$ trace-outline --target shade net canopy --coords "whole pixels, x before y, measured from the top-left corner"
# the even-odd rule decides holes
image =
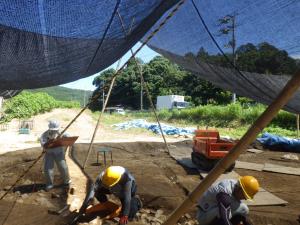
[[[153,0],[149,1],[141,0],[77,0],[61,1],[39,0],[24,1],[10,0],[1,0],[0,5],[0,50],[0,90],[13,90],[51,86],[68,82],[92,75],[104,69],[120,58],[135,44],[140,40],[144,40],[168,14],[179,0]],[[296,59],[300,54],[300,13],[300,1],[294,0],[234,0],[230,1],[222,0],[186,0],[184,5],[180,9],[163,27],[148,44],[151,48],[190,71],[204,79],[210,81],[217,86],[265,104],[271,103],[293,74],[299,67],[299,63]],[[300,96],[299,91],[284,109],[296,113],[300,113]],[[118,13],[121,17],[127,34],[125,35]]]
[[[262,103],[269,104],[273,101],[294,73],[299,69],[300,43],[300,1],[286,0],[266,0],[262,1],[248,0],[188,0],[177,13],[149,43],[149,47],[198,76],[226,90],[234,91],[238,95],[248,97]],[[295,113],[300,113],[300,92],[298,91],[285,107],[286,110]],[[274,48],[280,50],[275,52]]]
[[[73,0],[64,1],[36,0],[21,1],[17,0],[0,0],[0,69],[0,89],[6,90],[11,89],[21,89],[45,87],[70,82],[96,73],[106,68],[117,60],[139,41],[160,17],[178,1],[176,0],[153,0],[149,1],[141,0]],[[120,16],[123,22],[127,33],[126,38],[121,24]]]

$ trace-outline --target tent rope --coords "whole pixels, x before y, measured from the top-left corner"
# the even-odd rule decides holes
[[[90,62],[87,68],[87,71],[85,72],[88,72],[97,55],[98,52],[101,48],[105,38],[109,30],[112,23],[117,10],[119,7],[121,0],[117,0],[116,4],[113,11],[110,19],[104,33],[103,34],[102,38],[93,56],[93,57]]]
[[[164,143],[169,155],[170,155],[170,150],[164,134],[157,114],[154,106],[150,92],[147,84],[144,79],[142,69],[138,62],[136,58],[136,56],[133,56],[134,61],[138,69],[142,83],[146,91],[147,96],[151,106],[153,112],[156,118],[156,120],[158,124],[160,131],[161,132]],[[125,37],[127,36],[125,28],[124,22],[118,10],[117,13],[121,23]],[[133,51],[134,50],[130,49],[131,54],[133,55]]]

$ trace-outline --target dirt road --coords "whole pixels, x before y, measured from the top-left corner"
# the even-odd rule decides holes
[[[26,149],[40,146],[38,139],[44,131],[48,129],[48,121],[52,119],[57,120],[60,122],[62,129],[67,126],[72,119],[78,114],[79,110],[73,109],[56,109],[51,112],[35,116],[30,119],[34,121],[34,126],[29,135],[27,134],[18,134],[19,120],[14,120],[9,123],[9,129],[6,131],[0,131],[0,154],[7,152]],[[120,142],[141,141],[160,142],[162,141],[162,137],[145,130],[141,130],[137,132],[115,130],[109,125],[101,123],[95,138],[95,142],[114,142],[118,143]],[[90,143],[96,124],[96,118],[94,120],[90,111],[85,111],[66,132],[71,135],[80,136],[76,143]],[[185,139],[183,138],[179,138],[167,137],[168,142],[172,142]]]

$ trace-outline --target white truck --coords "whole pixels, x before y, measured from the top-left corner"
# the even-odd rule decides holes
[[[166,109],[172,109],[177,108],[175,109],[180,109],[188,107],[189,103],[184,101],[184,96],[176,95],[168,95],[166,96],[157,96],[157,100],[156,107],[157,110]]]

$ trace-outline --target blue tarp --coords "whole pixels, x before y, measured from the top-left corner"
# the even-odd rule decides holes
[[[145,120],[141,119],[138,119],[134,120],[122,123],[112,125],[118,130],[126,130],[132,128],[144,128],[149,130],[157,134],[161,134],[159,127],[157,123],[150,123]],[[161,124],[162,128],[164,134],[169,135],[183,135],[194,134],[195,129],[193,128],[180,128],[164,124]]]
[[[257,138],[258,141],[264,145],[264,147],[272,149],[275,149],[289,151],[293,151],[300,152],[300,140],[283,137],[271,134],[266,132],[266,133],[263,134],[261,138]]]

